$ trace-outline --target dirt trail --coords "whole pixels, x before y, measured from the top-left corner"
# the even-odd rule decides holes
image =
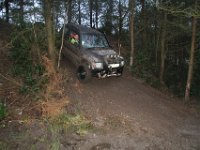
[[[126,71],[122,77],[116,78],[116,77],[104,79],[93,78],[92,81],[86,84],[80,84],[73,78],[69,81],[68,85],[73,85],[67,91],[71,99],[80,106],[80,108],[86,115],[94,120],[94,124],[106,130],[106,134],[90,135],[86,141],[80,144],[80,149],[86,150],[89,149],[93,150],[100,149],[126,150],[141,149],[183,149],[187,150],[194,149],[200,149],[200,118],[198,112],[185,105],[180,101],[175,100],[172,98],[164,95],[158,91],[131,77],[130,73]],[[72,66],[71,71],[73,72]]]
[[[25,150],[29,149],[36,150],[113,150],[200,150],[200,114],[198,110],[183,104],[182,100],[175,100],[174,98],[165,95],[142,82],[133,78],[127,70],[122,77],[116,77],[101,79],[93,78],[92,81],[86,84],[80,84],[77,80],[73,72],[75,71],[69,63],[70,62],[62,61],[61,66],[62,71],[67,73],[66,78],[64,81],[64,89],[70,100],[70,104],[66,107],[66,112],[74,114],[83,114],[94,126],[94,130],[83,136],[70,131],[65,132],[64,128],[60,128],[52,124],[46,119],[33,119],[11,120],[5,124],[0,124],[0,150],[8,149],[9,150]]]

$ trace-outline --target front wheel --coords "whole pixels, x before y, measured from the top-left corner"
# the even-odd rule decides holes
[[[82,65],[78,67],[77,72],[77,77],[79,81],[84,83],[89,81],[91,78],[91,71],[87,65]]]
[[[123,72],[123,67],[118,69],[117,70],[118,75],[119,73],[118,77],[122,76]]]

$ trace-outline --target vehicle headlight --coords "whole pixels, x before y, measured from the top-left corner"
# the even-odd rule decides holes
[[[125,64],[125,62],[123,61],[121,61],[121,66],[124,66]]]
[[[94,63],[94,68],[101,69],[103,69],[103,63]]]

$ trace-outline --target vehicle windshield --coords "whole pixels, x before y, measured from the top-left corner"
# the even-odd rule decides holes
[[[84,49],[85,48],[89,49],[92,48],[108,48],[109,46],[109,45],[104,35],[100,34],[84,34],[82,35],[82,39],[81,43]]]

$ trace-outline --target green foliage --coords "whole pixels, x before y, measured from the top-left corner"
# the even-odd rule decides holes
[[[6,115],[6,108],[4,104],[0,102],[0,120],[4,118]]]
[[[7,142],[1,141],[0,142],[0,150],[3,150],[8,149],[9,145]]]
[[[195,60],[194,75],[193,80],[193,84],[191,88],[192,88],[191,91],[191,95],[198,97],[200,97],[200,91],[199,93],[200,89],[200,75],[199,77],[200,73],[200,44],[199,41],[196,46]],[[198,41],[200,40],[200,35],[198,35],[197,40]]]
[[[187,81],[189,53],[191,46],[191,25],[188,25],[188,21],[192,21],[185,16],[199,16],[199,13],[195,12],[194,5],[194,1],[184,1],[180,3],[179,1],[163,1],[158,7],[158,9],[153,10],[153,8],[146,8],[145,12],[147,16],[154,16],[149,20],[148,24],[143,25],[140,24],[139,22],[142,18],[136,14],[136,20],[135,24],[136,28],[136,34],[140,27],[140,26],[144,27],[146,25],[146,29],[140,33],[144,32],[146,36],[146,41],[142,41],[142,34],[138,34],[136,40],[136,62],[133,67],[133,72],[137,77],[141,78],[147,82],[155,87],[160,87],[158,77],[159,77],[160,61],[160,36],[162,29],[162,19],[161,12],[167,12],[168,16],[166,36],[165,53],[165,60],[164,79],[165,85],[174,95],[183,97],[185,93],[186,81]],[[200,81],[199,75],[200,71],[199,58],[199,45],[198,45],[196,49],[195,58],[195,63],[193,75],[193,81],[191,87],[191,95],[199,97]],[[198,29],[196,33],[199,36],[200,30]],[[151,27],[155,25],[155,29]],[[154,53],[153,56],[150,52]],[[197,45],[200,42],[196,42]],[[141,48],[143,50],[137,50]],[[200,40],[198,38],[196,41]],[[145,49],[147,48],[149,52]],[[155,33],[152,31],[155,30]]]
[[[61,145],[59,137],[59,131],[60,129],[56,126],[52,124],[51,124],[49,128],[49,130],[52,136],[52,139],[50,143],[49,142],[50,148],[52,150],[59,150],[60,148],[60,143]]]
[[[20,92],[24,94],[32,94],[34,99],[39,91],[40,92],[42,88],[47,81],[47,78],[43,76],[45,69],[39,61],[42,58],[38,58],[41,57],[37,55],[37,51],[33,48],[37,47],[41,52],[41,49],[45,47],[43,46],[45,42],[46,41],[43,41],[43,45],[39,45],[41,44],[35,42],[39,39],[41,40],[44,38],[39,38],[41,36],[37,36],[38,38],[37,39],[36,37],[32,28],[27,28],[23,29],[19,29],[13,33],[12,37],[12,41],[13,47],[11,51],[11,57],[14,62],[13,68],[12,69],[13,73],[15,76],[19,76],[23,79],[24,85],[20,88]],[[35,98],[38,99],[38,98],[39,97]]]
[[[64,113],[59,116],[60,117],[54,118],[55,119],[51,122],[53,122],[53,125],[58,127],[59,128],[63,128],[65,131],[70,132],[74,132],[80,135],[84,135],[88,133],[93,127],[91,123],[92,122],[89,122],[86,118],[81,115],[76,115],[74,116]]]
[[[148,55],[144,54],[141,52],[139,52],[136,56],[136,57],[134,65],[132,69],[133,74],[143,79],[147,78],[145,77],[148,76],[148,71],[149,69],[147,65],[144,64],[149,64],[149,59]]]
[[[48,129],[47,127],[48,134],[48,136],[49,134],[47,143],[49,144],[49,149],[54,150],[59,150],[61,145],[60,136],[62,134],[66,134],[75,133],[81,136],[83,136],[93,129],[91,122],[90,122],[83,116],[79,114],[73,116],[66,113],[64,113],[58,116],[55,116],[46,120],[46,123],[48,123]]]
[[[156,76],[155,73],[156,68],[154,63],[151,58],[151,52],[150,50],[147,50],[143,51],[138,51],[136,55],[135,61],[131,69],[133,76],[135,76],[142,79],[143,80],[149,84],[154,87],[159,87],[159,81]]]
[[[170,64],[169,63],[167,69],[166,67],[165,76],[165,81],[166,85],[171,92],[175,95],[178,96],[183,97],[185,93],[185,89],[187,78],[187,72],[188,68],[184,67],[180,68],[181,67],[176,65]],[[180,77],[181,75],[181,79]]]

